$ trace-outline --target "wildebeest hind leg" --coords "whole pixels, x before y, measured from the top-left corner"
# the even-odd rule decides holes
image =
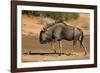
[[[88,55],[87,54],[87,51],[86,46],[85,48],[83,44],[81,45],[84,50],[84,56]]]
[[[74,51],[77,41],[77,40],[73,40],[73,49]]]

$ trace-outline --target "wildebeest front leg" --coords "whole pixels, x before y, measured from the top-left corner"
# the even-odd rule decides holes
[[[51,42],[51,46],[54,51],[55,54],[56,52],[53,42]]]
[[[59,41],[59,45],[60,51],[60,56],[62,53],[62,41]]]

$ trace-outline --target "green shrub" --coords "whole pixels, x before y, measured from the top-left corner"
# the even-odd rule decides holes
[[[75,13],[65,12],[55,12],[41,11],[24,11],[26,10],[22,11],[22,14],[35,15],[36,16],[45,17],[49,17],[57,21],[61,21],[73,19],[77,19],[79,17],[79,13]]]

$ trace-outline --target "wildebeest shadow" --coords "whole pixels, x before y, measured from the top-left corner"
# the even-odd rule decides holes
[[[69,55],[76,55],[72,53],[45,53],[47,52],[40,53],[36,53],[30,52],[28,53],[24,53],[24,55],[60,55],[58,56],[63,55],[71,56]]]

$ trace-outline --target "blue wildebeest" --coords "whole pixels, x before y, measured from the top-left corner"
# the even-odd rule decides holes
[[[87,55],[87,49],[84,47],[83,42],[84,34],[83,36],[83,31],[80,29],[79,28],[68,25],[62,22],[58,23],[56,23],[47,27],[43,28],[40,32],[40,43],[43,44],[50,42],[52,43],[54,41],[58,41],[59,42],[60,54],[62,53],[62,44],[61,40],[64,40],[73,41],[73,46],[75,46],[78,40],[80,43],[80,47],[83,48],[84,48],[84,55]],[[56,54],[56,51],[54,47],[54,46],[51,47],[54,49],[54,50]]]

